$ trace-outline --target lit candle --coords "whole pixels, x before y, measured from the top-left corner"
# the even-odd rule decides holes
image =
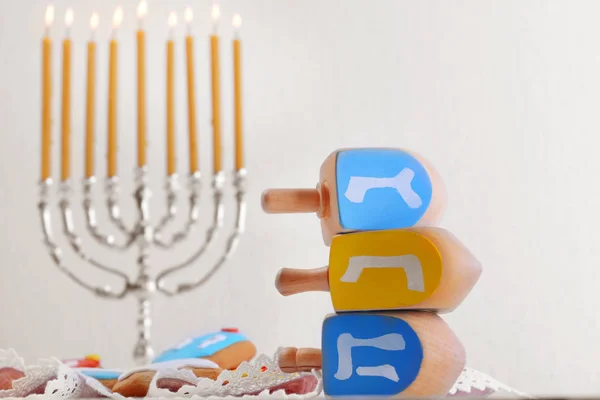
[[[108,121],[107,166],[107,176],[111,178],[117,175],[117,89],[118,75],[117,71],[118,53],[118,44],[116,38],[116,33],[122,22],[123,18],[123,11],[121,7],[117,7],[113,16],[113,27],[112,38],[110,42],[109,61],[109,77],[108,110]]]
[[[168,22],[170,29],[170,38],[167,43],[167,174],[170,176],[176,173],[175,142],[174,91],[174,48],[173,31],[177,24],[177,15],[173,11],[169,16]]]
[[[49,179],[51,175],[51,149],[52,145],[51,130],[52,125],[51,116],[52,80],[52,70],[51,66],[52,60],[51,52],[52,48],[52,43],[49,36],[49,32],[54,20],[54,5],[48,5],[46,10],[45,19],[46,28],[45,31],[45,36],[42,42],[42,124],[41,128],[42,132],[41,145],[41,181]]]
[[[222,170],[222,153],[221,132],[220,87],[220,73],[219,50],[219,38],[217,34],[217,26],[220,15],[220,10],[218,4],[213,4],[211,13],[213,21],[213,33],[210,38],[211,60],[212,104],[213,141],[213,170],[216,173]]]
[[[137,99],[138,107],[137,113],[138,123],[138,167],[144,167],[146,164],[146,149],[147,145],[146,130],[146,98],[145,75],[145,34],[143,30],[143,21],[147,13],[148,9],[146,0],[140,0],[137,11],[140,27],[137,33],[137,59],[138,63],[137,80],[138,89],[137,93],[138,97]]]
[[[196,119],[195,81],[194,72],[194,54],[193,49],[194,41],[192,35],[191,26],[193,19],[193,13],[192,9],[188,7],[185,11],[185,20],[187,25],[186,48],[187,72],[188,94],[188,118],[189,140],[189,169],[190,175],[198,171],[198,157],[197,142]]]
[[[243,133],[242,106],[242,96],[241,57],[241,50],[240,29],[242,20],[239,14],[235,14],[233,18],[234,35],[233,46],[233,59],[234,81],[234,109],[235,119],[234,123],[235,129],[235,167],[237,171],[244,169]]]
[[[67,29],[67,35],[63,42],[63,77],[62,110],[62,161],[61,180],[66,182],[70,177],[70,146],[71,124],[70,118],[71,110],[71,49],[72,43],[70,37],[70,29],[73,23],[74,17],[73,11],[70,7],[65,14],[65,22]]]
[[[95,71],[96,55],[95,32],[99,23],[99,18],[97,13],[94,12],[90,20],[90,25],[92,32],[92,37],[88,44],[88,66],[86,109],[86,142],[85,165],[85,174],[86,178],[91,178],[94,174],[94,151],[95,131],[94,127],[95,121]]]

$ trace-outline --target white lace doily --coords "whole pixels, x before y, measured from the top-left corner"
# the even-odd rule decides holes
[[[277,354],[272,358],[262,355],[251,362],[244,362],[234,371],[223,371],[215,381],[204,378],[197,378],[190,370],[162,370],[157,372],[150,384],[147,397],[155,398],[230,399],[248,398],[309,399],[322,396],[322,377],[320,371],[309,373],[284,373],[278,367]],[[14,350],[0,350],[0,368],[13,368],[24,372],[25,376],[12,382],[13,388],[9,390],[0,390],[0,398],[11,398],[38,397],[46,399],[89,398],[103,397],[121,400],[126,398],[112,392],[95,379],[84,375],[56,359],[40,359],[32,366],[27,366]],[[447,397],[487,397],[496,393],[509,394],[515,397],[528,398],[532,397],[507,386],[480,372],[466,367]],[[283,389],[270,393],[270,389],[306,377],[314,376],[317,381],[316,389],[306,394],[286,394]],[[174,378],[188,383],[175,392],[159,388],[157,384],[160,379]],[[46,387],[43,394],[31,394],[45,383]]]

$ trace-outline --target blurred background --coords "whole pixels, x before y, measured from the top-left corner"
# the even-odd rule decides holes
[[[155,298],[153,340],[157,352],[188,336],[234,325],[253,339],[261,353],[271,354],[281,345],[320,347],[321,321],[332,309],[328,293],[313,293],[284,298],[274,288],[275,275],[281,267],[315,268],[328,264],[328,249],[322,243],[318,219],[313,215],[265,215],[260,208],[260,193],[267,187],[315,187],[321,162],[339,147],[377,146],[404,147],[422,154],[438,168],[448,188],[449,206],[441,226],[453,232],[483,262],[484,274],[472,293],[457,311],[443,316],[467,348],[468,365],[520,390],[537,395],[591,395],[600,392],[597,374],[600,298],[598,292],[600,254],[596,251],[595,226],[600,217],[597,182],[600,87],[600,3],[593,1],[471,1],[222,0],[221,9],[224,156],[226,170],[233,170],[233,128],[231,48],[231,16],[238,11],[242,17],[245,138],[249,185],[248,228],[232,261],[200,290],[178,298]],[[40,144],[40,64],[46,0],[0,1],[0,121],[2,125],[0,153],[0,348],[14,348],[31,363],[38,357],[72,358],[98,352],[107,367],[129,366],[135,337],[135,301],[131,298],[120,302],[99,300],[60,274],[45,251],[37,212]],[[83,177],[85,54],[91,12],[99,12],[96,167],[102,177],[105,168],[107,59],[112,13],[121,4],[126,15],[120,32],[119,161],[125,220],[132,221],[136,214],[132,197],[136,133],[135,72],[135,0],[55,0],[57,22],[51,32],[54,43],[54,125],[53,172],[59,172],[60,82],[60,42],[64,36],[63,15],[68,6],[74,7],[73,46],[73,174],[77,183]],[[195,16],[199,144],[205,183],[203,220],[211,218],[208,178],[211,170],[211,149],[208,35],[210,31],[210,1],[150,0],[147,23],[149,159],[154,209],[163,211],[165,124],[164,44],[168,33],[167,14],[193,5]],[[184,26],[177,27],[177,84],[178,168],[187,171],[187,117],[185,97]],[[182,260],[203,241],[205,222],[192,239],[174,252],[153,252],[151,264],[157,269]],[[136,252],[121,256],[90,244],[89,252],[133,276]],[[117,283],[65,251],[65,261],[89,281]],[[195,277],[214,262],[215,254],[177,276],[182,280]],[[103,194],[99,186],[96,201],[104,224]],[[78,184],[75,218],[82,219]],[[232,190],[227,187],[227,205],[233,207]],[[226,225],[232,226],[233,214],[227,214]],[[215,248],[224,247],[223,236]]]

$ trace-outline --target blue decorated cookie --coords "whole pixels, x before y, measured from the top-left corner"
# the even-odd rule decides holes
[[[213,361],[222,369],[235,369],[244,361],[250,361],[256,354],[256,348],[253,343],[236,329],[226,328],[221,331],[187,339],[177,345],[172,347],[164,352],[155,359],[152,363],[160,363],[177,360],[198,358]]]
[[[110,390],[112,390],[114,386],[117,382],[119,378],[123,371],[117,370],[98,368],[76,368],[75,370],[83,375],[97,380]]]

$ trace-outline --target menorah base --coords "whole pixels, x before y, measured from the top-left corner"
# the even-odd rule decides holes
[[[149,363],[154,357],[154,351],[149,341],[139,339],[135,347],[133,355],[134,359],[136,365],[144,365]]]

